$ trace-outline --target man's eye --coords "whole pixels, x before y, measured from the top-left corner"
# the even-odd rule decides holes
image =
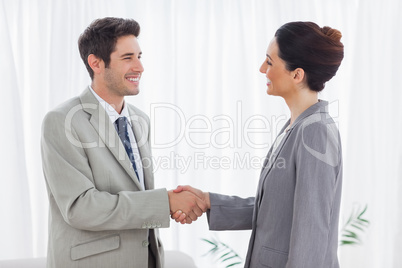
[[[130,58],[132,57],[126,57],[123,59],[128,60],[132,59]]]

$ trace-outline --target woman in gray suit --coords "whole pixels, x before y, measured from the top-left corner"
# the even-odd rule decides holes
[[[256,196],[245,199],[238,197],[202,192],[189,186],[179,186],[176,191],[188,190],[200,196],[207,202],[209,209],[207,213],[210,230],[239,230],[252,229],[245,267],[298,268],[339,268],[337,255],[338,237],[338,226],[342,178],[342,160],[340,139],[338,130],[328,111],[328,102],[318,99],[318,94],[324,87],[325,83],[335,75],[343,58],[343,45],[340,41],[342,33],[327,26],[322,28],[311,22],[292,22],[284,25],[278,29],[266,52],[266,57],[259,71],[267,76],[267,94],[283,97],[290,110],[291,117],[280,132],[273,145],[269,151],[262,169]],[[184,216],[177,213],[172,216],[183,223]]]

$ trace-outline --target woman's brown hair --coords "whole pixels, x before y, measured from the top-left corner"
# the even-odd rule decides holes
[[[324,88],[326,82],[330,80],[336,73],[341,63],[344,56],[344,48],[340,40],[342,36],[341,32],[326,26],[322,28],[312,22],[290,22],[280,27],[275,34],[276,40],[279,50],[278,56],[285,61],[287,70],[293,71],[297,68],[302,68],[306,74],[307,84],[311,90],[318,92]]]

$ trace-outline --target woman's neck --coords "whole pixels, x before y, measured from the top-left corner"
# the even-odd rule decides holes
[[[309,89],[302,89],[297,92],[297,94],[293,94],[290,96],[284,98],[286,103],[290,110],[291,115],[290,124],[291,126],[297,118],[301,114],[307,109],[318,102],[318,93]]]

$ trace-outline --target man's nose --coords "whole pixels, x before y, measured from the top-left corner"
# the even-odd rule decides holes
[[[140,60],[141,59],[136,59],[134,62],[133,67],[132,65],[132,70],[136,72],[141,72],[141,74],[144,70],[142,63]]]

